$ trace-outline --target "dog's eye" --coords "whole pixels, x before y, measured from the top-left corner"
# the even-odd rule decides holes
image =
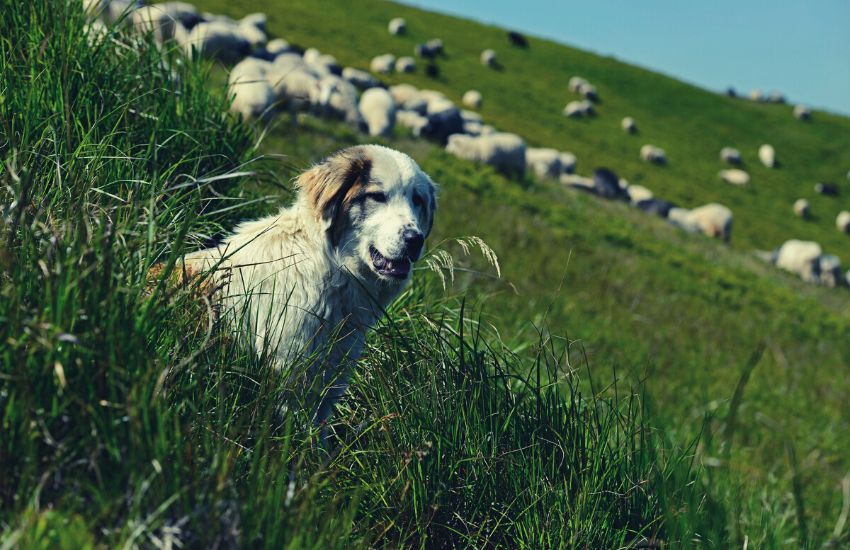
[[[366,198],[374,201],[380,203],[385,203],[387,199],[386,194],[381,192],[366,193]]]
[[[414,206],[418,208],[421,208],[424,204],[424,200],[421,195],[415,194],[414,193],[412,201]]]

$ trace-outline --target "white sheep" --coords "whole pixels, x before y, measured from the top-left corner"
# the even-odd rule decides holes
[[[850,211],[845,210],[839,213],[836,218],[836,226],[838,230],[844,233],[850,233]]]
[[[809,217],[810,213],[810,206],[809,201],[803,198],[800,198],[794,202],[793,206],[793,210],[796,216],[805,219]]]
[[[644,144],[640,150],[640,158],[647,162],[660,165],[666,164],[666,154],[664,150],[656,146],[649,144]]]
[[[811,109],[807,106],[801,104],[794,107],[793,113],[794,117],[800,120],[807,121],[811,119],[812,115]]]
[[[410,84],[405,83],[391,86],[389,90],[399,108],[417,112],[422,115],[425,115],[427,111],[428,99],[420,93],[416,87]]]
[[[596,101],[598,98],[598,92],[596,87],[588,83],[584,83],[579,86],[577,92],[583,97],[588,100]]]
[[[525,160],[527,168],[531,170],[539,178],[558,178],[563,171],[560,160],[560,151],[550,148],[543,148],[527,147],[525,153]]]
[[[125,13],[128,14],[138,6],[136,0],[84,0],[82,4],[87,15],[99,17],[104,23],[113,23],[118,21]]]
[[[361,95],[359,106],[360,113],[364,120],[368,128],[368,132],[370,136],[388,136],[392,131],[395,124],[396,116],[396,107],[395,102],[391,94],[385,89],[376,87],[367,90]]]
[[[774,148],[768,144],[764,144],[759,147],[758,153],[758,158],[766,167],[770,168],[774,168],[776,164],[776,156]]]
[[[484,65],[488,67],[495,67],[497,63],[497,57],[495,51],[491,49],[486,49],[480,53],[480,62]]]
[[[780,268],[800,276],[804,280],[808,282],[818,282],[819,278],[819,259],[823,252],[821,246],[815,242],[792,239],[785,242],[778,250],[775,255],[775,264]]]
[[[653,193],[646,187],[639,185],[627,185],[625,189],[628,195],[630,203],[634,205],[640,202],[654,198]]]
[[[397,59],[395,66],[395,71],[399,73],[410,73],[414,72],[416,67],[416,63],[413,57],[405,56]]]
[[[578,76],[574,76],[569,79],[568,87],[569,91],[574,93],[578,93],[581,87],[590,84],[587,80],[582,77]]]
[[[720,152],[720,159],[724,162],[729,164],[738,165],[742,163],[742,158],[739,150],[731,147],[723,147]]]
[[[481,107],[483,99],[481,92],[474,90],[469,90],[464,93],[462,99],[462,103],[466,106],[474,109],[478,109]]]
[[[378,80],[373,77],[369,72],[350,67],[345,67],[342,71],[342,77],[355,86],[361,89],[366,89],[378,86],[379,84]]]
[[[721,170],[718,175],[724,182],[738,186],[743,186],[749,184],[750,177],[748,173],[739,169],[729,169],[725,170]]]
[[[766,99],[764,94],[761,90],[757,89],[755,89],[750,92],[750,96],[749,96],[752,101],[758,102],[762,102]]]
[[[217,59],[227,63],[234,63],[249,54],[252,47],[239,31],[239,27],[230,22],[224,21],[211,21],[199,23],[193,27],[181,45],[189,56],[194,52],[203,57]]]
[[[593,104],[587,100],[575,100],[569,102],[565,107],[563,111],[564,115],[571,118],[579,118],[592,115],[594,112]]]
[[[388,24],[388,30],[390,34],[395,35],[401,35],[405,34],[406,30],[406,22],[404,18],[397,17],[390,20]]]
[[[594,179],[574,174],[563,173],[558,180],[564,185],[581,190],[590,192],[594,192],[595,188],[595,184]]]
[[[393,72],[396,58],[393,54],[383,54],[373,58],[370,63],[370,70],[374,73],[378,73],[389,74]]]
[[[228,89],[232,97],[230,110],[235,113],[241,114],[244,119],[248,120],[260,118],[267,118],[271,113],[271,107],[275,101],[275,92],[266,80],[267,73],[273,64],[256,58],[247,58],[233,67],[228,79]]]
[[[256,49],[264,47],[267,42],[266,28],[267,16],[262,13],[254,13],[245,16],[237,22],[238,33],[249,43],[252,49]]]
[[[569,174],[573,173],[576,167],[577,162],[577,158],[573,153],[567,152],[560,152],[559,155],[559,160],[561,164],[562,172],[565,174]]]
[[[501,132],[488,135],[476,136],[469,136],[461,134],[449,135],[446,147],[447,152],[464,159],[493,166],[502,172],[521,176],[525,170],[525,152],[526,146],[524,140],[515,134]]]
[[[281,38],[276,38],[268,41],[265,47],[267,53],[273,58],[285,53],[292,51],[291,44],[290,46],[289,42]]]
[[[321,115],[334,117],[343,119],[353,126],[358,127],[361,120],[358,103],[357,89],[348,81],[338,76],[331,74],[326,74],[319,77],[318,88],[313,90],[310,102],[316,112]]]
[[[637,130],[635,119],[631,117],[624,117],[621,122],[621,129],[628,134],[634,134]]]
[[[711,203],[689,210],[676,207],[671,208],[668,213],[668,220],[675,225],[690,232],[700,232],[712,238],[720,238],[726,242],[730,241],[733,219],[733,215],[730,209],[718,203]]]
[[[309,105],[311,101],[320,91],[320,82],[317,76],[304,68],[296,66],[287,66],[277,63],[279,57],[267,73],[267,80],[273,89],[278,101],[287,101],[293,110],[299,110]]]
[[[180,2],[168,2],[161,4],[143,6],[133,11],[129,17],[131,23],[135,31],[143,34],[152,32],[156,43],[161,44],[167,40],[174,38],[176,28],[180,23],[180,16],[183,15],[183,10],[191,10],[193,14],[198,15],[194,6]]]
[[[416,137],[420,137],[424,134],[429,122],[429,118],[417,112],[409,110],[398,110],[396,113],[396,122],[401,126],[410,129]]]

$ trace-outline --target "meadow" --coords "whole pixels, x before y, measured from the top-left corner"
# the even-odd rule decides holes
[[[71,548],[182,544],[192,547],[634,547],[810,547],[847,544],[850,431],[847,418],[850,292],[810,286],[757,260],[752,253],[794,237],[815,239],[847,261],[848,240],[832,224],[841,203],[812,193],[815,181],[837,181],[846,196],[850,120],[818,111],[810,125],[792,119],[789,106],[761,105],[727,98],[606,58],[534,38],[528,51],[508,48],[503,30],[384,2],[256,2],[251,9],[268,12],[270,33],[334,54],[342,63],[362,67],[378,52],[412,53],[413,44],[438,32],[448,46],[437,81],[415,74],[388,78],[441,90],[457,101],[471,82],[485,94],[484,119],[530,140],[576,153],[580,174],[602,165],[687,207],[714,200],[730,205],[736,217],[731,246],[689,235],[635,210],[530,178],[516,182],[397,132],[387,144],[410,153],[441,186],[438,221],[428,247],[454,256],[454,274],[418,268],[414,283],[372,335],[351,393],[337,411],[334,452],[318,449],[302,413],[277,414],[275,405],[288,389],[265,364],[209,319],[190,295],[147,280],[148,268],[211,241],[241,219],[265,213],[291,200],[291,177],[328,152],[368,139],[338,124],[302,116],[295,127],[284,116],[266,130],[243,125],[228,116],[221,69],[168,58],[173,74],[152,44],[117,33],[103,44],[87,44],[80,10],[59,1],[2,5],[0,95],[2,224],[0,228],[0,466],[0,535],[7,547]],[[570,75],[581,74],[598,85],[602,99],[598,117],[585,122],[560,116]],[[717,151],[730,143],[741,148],[754,182],[744,190],[719,183]],[[480,236],[498,254],[500,274],[475,251],[467,257],[457,238]],[[758,165],[754,152],[766,135],[777,148],[783,166],[773,172]],[[667,148],[670,164],[663,168],[642,164],[636,152],[645,141]],[[790,205],[799,195],[811,199],[816,218],[807,222],[792,217]],[[505,70],[497,72],[479,66],[478,51],[496,46]],[[385,33],[387,19],[406,16],[411,33],[402,39]],[[200,8],[243,16],[234,4],[205,0]],[[638,136],[621,133],[618,120],[627,114],[639,120]]]

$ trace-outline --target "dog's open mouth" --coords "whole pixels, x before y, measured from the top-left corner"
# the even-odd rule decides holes
[[[370,246],[370,253],[373,265],[377,273],[384,276],[401,279],[407,277],[411,269],[411,261],[408,257],[398,258],[388,258],[382,255],[374,246]]]

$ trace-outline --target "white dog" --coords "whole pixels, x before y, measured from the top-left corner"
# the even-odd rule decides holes
[[[366,333],[409,281],[413,262],[418,260],[432,225],[436,204],[434,183],[409,156],[382,146],[366,145],[343,149],[301,175],[297,181],[298,195],[294,204],[276,214],[240,225],[220,246],[187,255],[177,268],[185,277],[209,272],[213,285],[220,288],[217,301],[224,316],[231,315],[238,332],[249,335],[257,353],[271,353],[279,369],[291,365],[296,358],[311,366],[294,375],[308,387],[314,383],[321,386],[321,396],[313,419],[320,424],[328,418],[337,399],[345,392],[350,365],[360,357]]]

